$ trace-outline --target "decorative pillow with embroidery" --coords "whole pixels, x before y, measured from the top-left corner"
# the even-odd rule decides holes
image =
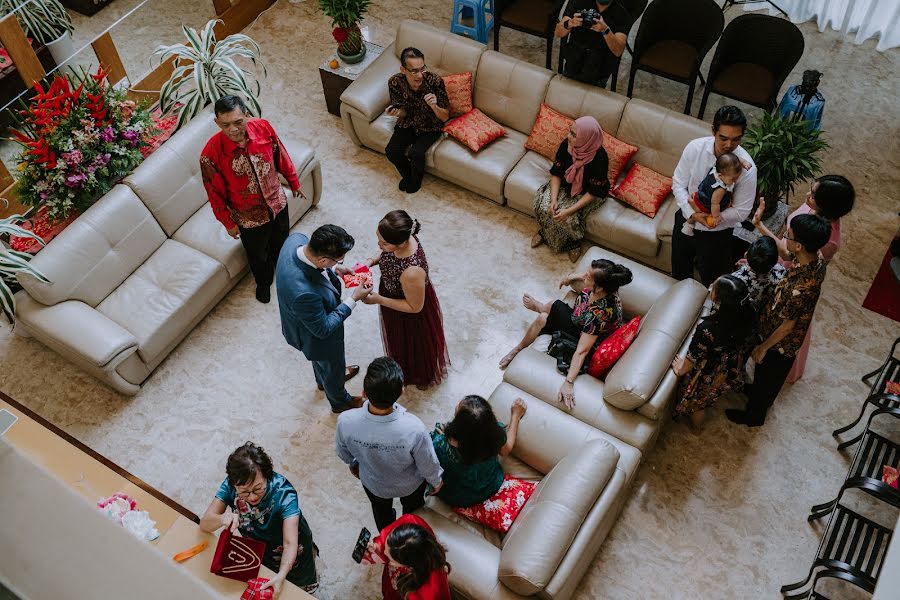
[[[507,134],[504,128],[477,109],[473,109],[461,116],[450,121],[444,126],[443,131],[467,146],[475,153],[496,139]]]
[[[636,316],[627,323],[621,326],[600,343],[591,357],[587,372],[591,376],[602,379],[625,352],[637,334],[640,322],[640,316]]]
[[[465,114],[473,109],[472,99],[473,81],[471,72],[447,75],[442,77],[444,82],[449,101],[449,113],[451,118]]]
[[[634,163],[622,181],[610,191],[610,196],[623,201],[642,213],[651,218],[655,216],[661,204],[672,190],[672,179],[639,164]]]
[[[629,160],[635,155],[640,148],[622,141],[608,133],[604,132],[603,146],[608,156],[608,177],[611,186],[614,186]]]
[[[532,130],[524,146],[525,148],[536,152],[549,159],[554,160],[559,146],[568,135],[569,129],[574,121],[546,105],[542,103]]]
[[[534,492],[537,482],[523,480],[514,478],[507,474],[501,487],[493,496],[481,503],[468,507],[452,509],[458,514],[470,520],[502,533],[506,533],[510,528],[525,504]]]
[[[885,393],[897,395],[900,395],[900,382],[887,381],[885,387]]]

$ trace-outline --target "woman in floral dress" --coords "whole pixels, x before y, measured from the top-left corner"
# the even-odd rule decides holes
[[[379,257],[367,259],[368,266],[378,265],[381,270],[379,292],[371,294],[363,301],[368,304],[379,304],[384,348],[386,353],[403,368],[405,384],[424,389],[440,383],[447,375],[450,362],[444,334],[442,315],[438,299],[429,277],[427,260],[423,249],[416,235],[420,229],[420,224],[402,209],[388,212],[377,227],[378,244],[382,252]]]

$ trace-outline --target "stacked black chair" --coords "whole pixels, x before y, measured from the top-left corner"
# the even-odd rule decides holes
[[[837,436],[853,428],[861,421],[867,407],[870,404],[878,410],[889,409],[900,409],[900,396],[894,394],[882,393],[868,396],[863,403],[858,417],[851,423],[832,432],[832,436]],[[841,450],[855,444],[861,439],[863,434],[857,436],[838,445],[838,449]]]
[[[498,0],[494,19],[493,34],[493,49],[499,52],[500,36],[500,28],[504,27],[542,38],[546,40],[546,51],[545,68],[551,69],[553,42],[555,38],[554,30],[566,0]]]
[[[873,377],[877,376],[871,387],[870,395],[875,395],[885,393],[887,382],[892,381],[900,382],[900,358],[895,357],[895,352],[900,342],[900,336],[894,342],[888,355],[882,366],[862,377],[862,383],[868,383]]]

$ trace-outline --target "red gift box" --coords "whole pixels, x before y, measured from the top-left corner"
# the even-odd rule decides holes
[[[353,274],[346,274],[342,276],[345,287],[349,288],[356,287],[360,285],[371,286],[373,282],[373,277],[368,267],[362,264],[356,264]]]
[[[210,569],[211,573],[228,578],[246,582],[257,577],[260,568],[266,545],[262,542],[245,537],[234,536],[227,528],[220,535]]]
[[[267,578],[255,578],[247,582],[247,587],[241,595],[240,600],[272,600],[274,593],[272,588],[261,589],[263,585],[269,581]]]

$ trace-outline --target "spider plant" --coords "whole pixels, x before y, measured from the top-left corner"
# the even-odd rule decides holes
[[[193,28],[181,26],[187,44],[161,45],[156,48],[153,54],[160,57],[160,63],[174,57],[174,69],[169,79],[160,89],[160,108],[164,114],[178,112],[176,130],[180,128],[197,114],[207,105],[226,95],[235,95],[244,98],[251,115],[261,116],[261,108],[258,100],[260,86],[255,74],[240,67],[235,61],[239,58],[248,59],[254,67],[258,64],[266,75],[265,67],[260,61],[260,46],[245,34],[233,34],[220,41],[216,40],[214,26],[223,21],[214,19],[209,21],[199,32]]]
[[[48,278],[29,264],[30,254],[9,249],[0,243],[0,310],[12,324],[15,319],[16,303],[10,284],[14,282],[17,273],[28,273],[44,283],[50,283]],[[43,240],[32,232],[17,225],[17,223],[26,219],[20,215],[13,215],[0,220],[0,235],[7,234],[18,237],[25,237],[37,240],[44,246]]]
[[[43,44],[57,40],[66,33],[71,33],[74,29],[70,15],[58,0],[0,0],[0,14],[4,15],[15,13],[16,17],[26,34]]]

